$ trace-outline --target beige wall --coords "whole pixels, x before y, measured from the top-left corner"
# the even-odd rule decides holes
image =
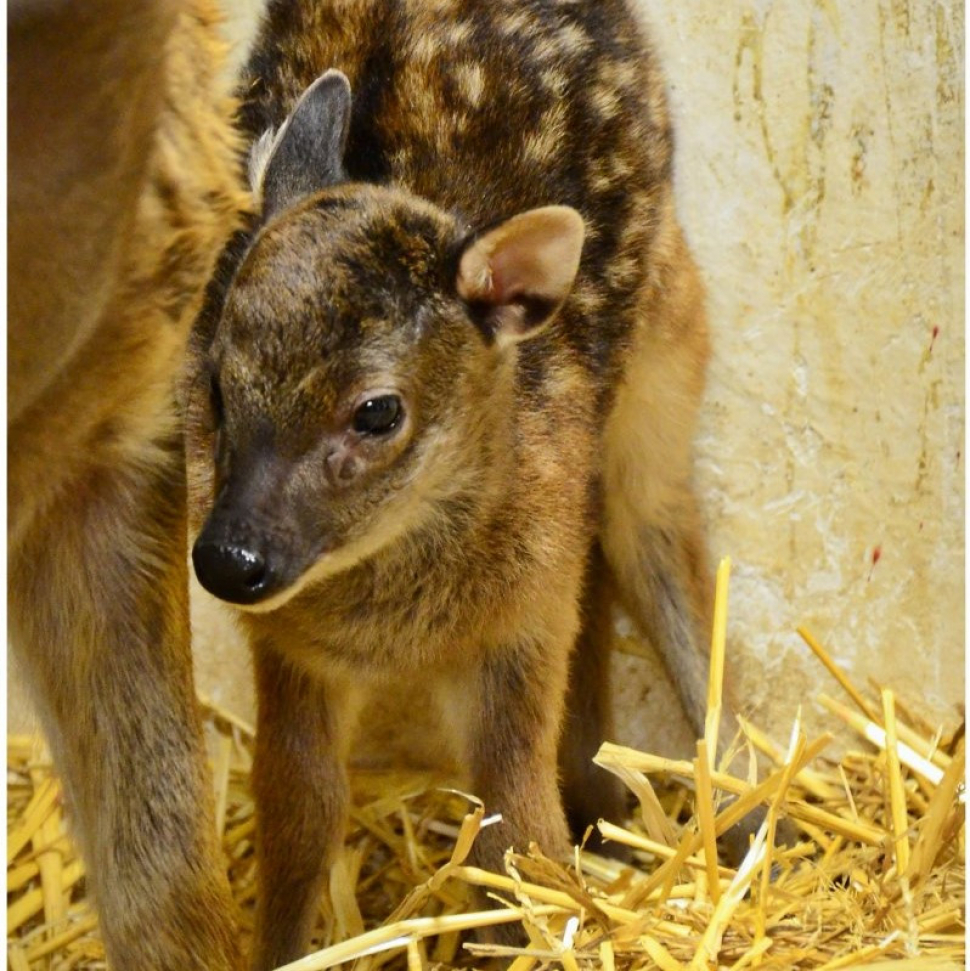
[[[963,13],[960,4],[925,0],[651,0],[643,5],[667,73],[679,131],[677,177],[682,218],[708,284],[715,353],[698,448],[698,478],[706,506],[712,555],[731,554],[734,564],[730,609],[729,665],[758,720],[783,738],[800,702],[811,724],[819,725],[813,694],[832,684],[792,631],[803,622],[826,642],[860,685],[870,676],[889,682],[930,713],[953,720],[953,706],[964,696],[963,497]],[[620,739],[655,750],[686,749],[691,740],[655,660],[620,656]],[[202,690],[248,715],[252,713],[245,651],[203,605],[197,614],[198,677]],[[22,707],[14,697],[13,719],[22,723]]]
[[[916,0],[782,0],[738,3],[670,1],[650,8],[679,123],[680,210],[706,277],[716,347],[698,452],[700,484],[706,500],[712,553],[732,555],[736,565],[731,604],[731,641],[742,692],[778,730],[789,724],[798,702],[811,703],[816,685],[833,686],[791,630],[803,622],[828,644],[861,685],[871,676],[897,685],[901,693],[944,715],[964,696],[963,443],[964,362],[963,7],[957,3]]]

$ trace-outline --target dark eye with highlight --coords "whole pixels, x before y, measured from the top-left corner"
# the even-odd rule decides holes
[[[403,408],[401,400],[397,395],[381,395],[365,401],[354,412],[352,423],[353,431],[363,435],[385,435],[397,428],[403,416]]]

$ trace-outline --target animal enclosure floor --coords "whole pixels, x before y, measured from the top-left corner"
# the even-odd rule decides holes
[[[790,743],[778,746],[747,722],[745,748],[759,751],[774,767],[749,779],[743,750],[738,774],[711,772],[705,761],[677,762],[607,744],[597,760],[625,781],[639,805],[629,821],[602,824],[603,835],[631,848],[634,859],[630,867],[581,852],[565,867],[535,852],[506,858],[506,873],[486,873],[466,864],[466,854],[479,828],[487,823],[487,809],[424,773],[356,773],[355,800],[346,846],[331,878],[332,907],[321,907],[315,956],[299,964],[302,971],[353,963],[357,969],[510,966],[516,971],[546,967],[686,970],[721,968],[826,969],[875,966],[890,959],[895,969],[963,968],[965,952],[965,846],[962,736],[935,731],[895,700],[891,733],[900,739],[898,760],[871,741],[835,760],[826,757],[827,738],[806,740],[795,726]],[[85,896],[84,871],[65,827],[57,781],[39,740],[14,737],[8,743],[8,957],[11,970],[105,968],[95,917]],[[254,894],[253,808],[248,789],[252,735],[249,727],[225,712],[207,706],[219,818],[233,889],[249,925]],[[716,833],[749,804],[769,807],[765,826],[736,870],[704,854]],[[531,943],[517,952],[476,944],[470,930],[499,920],[522,923]],[[823,704],[878,742],[883,725],[831,698]],[[767,830],[783,817],[795,823],[801,840],[792,848],[773,848]],[[473,887],[485,888],[500,905],[494,912],[481,912]],[[873,715],[880,708],[873,695],[858,696]]]

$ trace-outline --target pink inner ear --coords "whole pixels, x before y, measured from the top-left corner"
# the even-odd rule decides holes
[[[504,245],[491,254],[490,265],[490,285],[488,299],[498,305],[508,304],[525,294],[535,290],[538,283],[541,287],[541,267],[537,266],[537,261],[528,240],[515,239],[506,241]]]
[[[458,279],[458,292],[465,299],[483,301],[497,307],[510,306],[525,297],[540,298],[554,307],[565,300],[577,272],[584,233],[583,222],[578,213],[566,207],[553,206],[529,211],[513,217],[472,243],[461,258]]]

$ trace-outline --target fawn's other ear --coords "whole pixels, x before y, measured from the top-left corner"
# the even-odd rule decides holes
[[[343,159],[349,127],[351,108],[351,91],[348,79],[339,70],[328,70],[305,91],[278,132],[268,131],[254,144],[250,157],[249,174],[253,191],[262,195],[262,214],[264,222],[306,197],[344,180]]]
[[[564,206],[550,206],[521,213],[474,238],[466,246],[458,263],[457,292],[489,335],[500,347],[530,337],[557,312],[569,294],[579,266],[584,236],[584,223],[577,210]]]

